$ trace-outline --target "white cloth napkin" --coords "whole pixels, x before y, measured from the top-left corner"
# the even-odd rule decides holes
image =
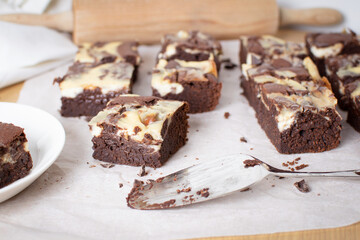
[[[73,44],[68,36],[44,27],[34,26],[28,26],[4,22],[0,22],[0,88],[13,84],[59,66],[72,59],[78,48]]]

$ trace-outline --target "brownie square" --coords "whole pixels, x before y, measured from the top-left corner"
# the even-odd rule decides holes
[[[187,61],[198,61],[211,60],[215,61],[218,72],[220,68],[220,56],[222,53],[222,48],[220,42],[216,40],[211,36],[198,31],[179,31],[176,35],[170,34],[165,35],[162,40],[162,47],[160,52],[158,55],[158,60],[163,59],[167,60],[171,60],[175,59]]]
[[[75,63],[69,69],[65,77],[54,79],[59,85],[62,95],[61,100],[62,104],[60,112],[63,117],[74,117],[85,116],[90,117],[94,116],[105,107],[107,102],[113,98],[121,94],[131,93],[133,83],[136,79],[138,65],[141,61],[137,48],[138,42],[98,42],[96,43],[85,43],[79,46],[79,50],[75,58]]]
[[[135,95],[123,95],[115,98],[108,103],[106,108],[98,113],[89,123],[89,126],[93,137],[92,139],[94,152],[93,157],[99,160],[112,163],[129,165],[134,166],[141,166],[143,165],[155,168],[160,167],[167,161],[169,157],[185,144],[188,126],[187,118],[188,106],[187,102],[163,100],[157,97],[143,97]]]
[[[4,123],[0,122],[0,188],[6,186],[15,181],[28,175],[33,165],[32,159],[28,149],[28,143],[23,129],[12,124]]]
[[[61,101],[62,103],[60,112],[62,116],[69,117],[90,116],[94,116],[105,107],[108,101],[121,94],[131,93],[134,76],[134,67],[132,64],[125,62],[117,62],[93,64],[86,64],[75,62],[69,69],[66,75],[62,78],[54,79],[59,85],[61,92]]]
[[[242,66],[241,86],[244,90],[244,94],[255,111],[258,121],[270,140],[279,152],[288,154],[293,153],[320,152],[336,148],[340,142],[341,118],[335,108],[337,101],[331,90],[330,84],[326,78],[321,78],[316,66],[309,57],[304,57],[303,47],[288,47],[296,45],[268,36],[241,38],[240,59]]]
[[[216,106],[218,104],[221,93],[222,84],[218,81],[215,61],[210,60],[200,61],[187,61],[175,59],[171,60],[160,59],[153,72],[151,85],[153,90],[153,95],[166,99],[170,99],[184,101],[188,102],[190,107],[189,113],[199,113],[213,110]]]
[[[349,30],[342,33],[311,33],[306,35],[305,40],[307,51],[310,56],[317,66],[321,75],[324,76],[326,75],[325,66],[325,60],[327,58],[344,54],[349,54],[360,53],[360,44],[359,39],[354,32]]]

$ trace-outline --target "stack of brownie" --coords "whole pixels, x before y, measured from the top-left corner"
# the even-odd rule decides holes
[[[337,33],[318,33],[308,34],[306,37],[306,41],[307,51],[317,65],[323,75],[328,77],[332,86],[333,91],[339,102],[339,106],[344,110],[349,110],[347,120],[356,130],[360,132],[360,42],[355,33],[348,31],[349,32]]]
[[[66,117],[93,116],[105,107],[107,102],[118,95],[132,92],[132,85],[136,77],[136,71],[140,62],[140,57],[137,50],[137,42],[117,42],[99,43],[92,44],[88,43],[81,45],[75,59],[75,63],[70,67],[67,73],[64,77],[55,79],[60,88],[62,97],[61,115]]]
[[[218,74],[220,63],[219,58],[222,50],[219,42],[209,36],[197,31],[180,31],[175,35],[166,35],[162,40],[162,48],[157,58],[157,64],[152,75],[152,83],[153,95],[167,99],[179,100],[188,102],[190,106],[190,113],[199,113],[214,110],[219,101],[222,85],[219,81]]]
[[[337,147],[340,141],[341,118],[335,108],[337,101],[333,94],[329,83],[326,78],[321,78],[316,66],[306,54],[305,47],[300,44],[290,43],[271,36],[261,36],[259,37],[242,37],[240,41],[240,59],[242,72],[241,83],[244,90],[244,94],[255,111],[260,125],[276,148],[281,153],[297,153],[326,151]]]

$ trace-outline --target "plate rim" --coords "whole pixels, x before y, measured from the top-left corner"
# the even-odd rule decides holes
[[[48,112],[42,109],[29,105],[22,104],[9,102],[0,102],[0,110],[2,105],[11,107],[16,108],[26,108],[31,111],[40,112],[48,116],[53,122],[51,123],[57,125],[58,130],[56,133],[58,138],[57,143],[59,143],[55,149],[54,147],[54,153],[52,158],[45,159],[45,161],[42,165],[38,165],[38,167],[32,168],[29,174],[22,178],[17,180],[14,182],[0,189],[0,203],[5,201],[11,198],[27,188],[38,178],[57,160],[61,153],[64,148],[66,137],[65,130],[63,126],[57,118]],[[12,195],[1,200],[1,196],[7,193]],[[26,186],[22,188],[22,185],[26,185]],[[19,192],[17,188],[21,189]],[[14,190],[15,194],[12,193]],[[21,127],[25,129],[22,125]]]

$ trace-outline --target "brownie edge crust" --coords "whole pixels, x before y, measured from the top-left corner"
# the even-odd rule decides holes
[[[160,167],[167,161],[170,156],[186,143],[186,138],[188,126],[187,118],[187,113],[189,109],[188,104],[184,102],[163,100],[156,97],[141,97],[129,95],[120,96],[111,101],[106,108],[90,121],[89,126],[93,133],[93,157],[98,160],[117,164],[122,164],[134,166],[141,166],[143,165],[155,168]],[[97,121],[102,114],[107,116],[100,121]],[[176,103],[176,108],[170,107],[172,103]],[[100,127],[101,131],[99,134],[96,126]],[[172,109],[167,112],[163,110],[167,108]],[[139,121],[133,121],[134,116]]]

